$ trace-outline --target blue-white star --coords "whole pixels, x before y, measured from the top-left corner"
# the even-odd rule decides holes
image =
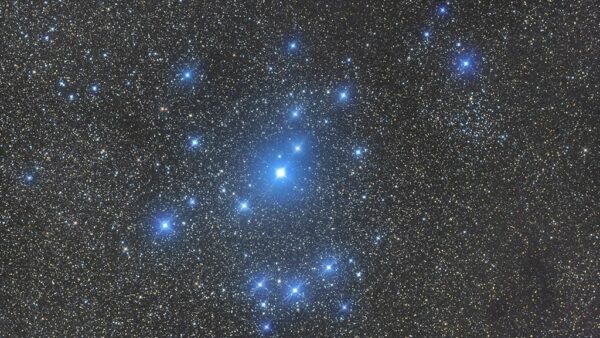
[[[297,41],[292,41],[288,43],[288,51],[290,52],[294,52],[298,50],[299,48],[299,42]]]
[[[267,333],[271,332],[272,328],[272,326],[270,322],[263,322],[265,323],[261,324],[261,332],[266,334]]]
[[[278,179],[282,179],[286,177],[286,168],[284,167],[280,167],[276,169],[275,174],[276,178]]]
[[[29,184],[33,182],[34,178],[33,174],[25,174],[23,178],[24,182],[27,184]]]
[[[249,202],[247,201],[241,201],[238,207],[239,211],[244,212],[248,210],[249,210]]]
[[[339,101],[346,101],[348,99],[349,95],[347,90],[345,89],[343,90],[342,90],[338,93],[338,97]]]
[[[189,139],[189,146],[191,149],[195,149],[199,147],[200,145],[200,139],[196,137],[192,137],[190,138]]]

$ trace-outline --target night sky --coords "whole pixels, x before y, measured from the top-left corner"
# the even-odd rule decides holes
[[[539,4],[534,1],[295,1],[291,2],[235,1],[46,1],[5,1],[0,4],[0,335],[36,337],[106,336],[295,337],[433,337],[600,336],[600,37],[600,7],[595,0],[578,0]]]

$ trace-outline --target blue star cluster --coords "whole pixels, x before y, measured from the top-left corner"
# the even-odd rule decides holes
[[[77,1],[12,2],[0,5],[3,33],[0,133],[2,187],[0,218],[0,336],[388,337],[593,336],[599,331],[598,272],[600,268],[599,189],[600,117],[598,113],[598,5],[582,0],[561,3],[357,1],[351,0],[277,3],[240,1],[93,2]]]

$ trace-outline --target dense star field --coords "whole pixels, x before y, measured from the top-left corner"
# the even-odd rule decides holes
[[[547,3],[495,1],[295,1],[291,2],[213,1],[118,1],[4,1],[0,6],[0,125],[1,129],[0,274],[0,336],[402,337],[479,336],[600,336],[600,135],[599,4],[592,0]]]

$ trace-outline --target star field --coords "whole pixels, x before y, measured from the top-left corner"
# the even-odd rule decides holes
[[[50,1],[1,3],[3,47],[0,53],[0,171],[2,175],[0,226],[0,336],[374,337],[593,336],[600,335],[600,152],[598,4],[584,0],[542,4],[526,2],[293,1],[275,3],[247,1],[82,2]]]

